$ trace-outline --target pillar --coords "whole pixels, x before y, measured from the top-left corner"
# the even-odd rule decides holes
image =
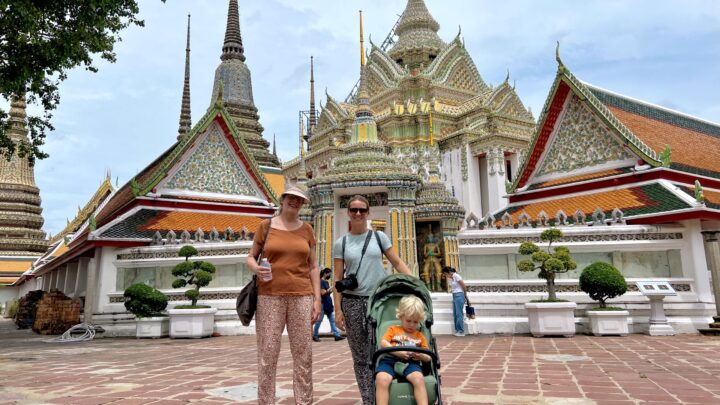
[[[468,174],[466,183],[467,189],[463,195],[464,197],[462,202],[464,207],[466,208],[466,214],[472,213],[479,218],[484,217],[487,213],[482,210],[482,189],[480,176],[479,159],[472,155],[470,148],[465,144],[461,149],[461,154],[465,154],[467,159],[467,169]]]
[[[335,203],[332,189],[328,186],[322,186],[319,188],[311,189],[310,194],[311,202],[314,215],[314,227],[316,239],[316,252],[318,265],[321,269],[326,267],[333,268],[332,250],[334,241],[334,215]]]
[[[84,323],[92,324],[93,319],[93,314],[98,311],[99,289],[99,277],[102,255],[102,248],[96,248],[96,254],[94,259],[84,258],[80,258],[79,268],[82,267],[87,268],[87,272],[86,289],[84,307]]]
[[[706,251],[706,256],[708,260],[708,266],[711,273],[711,277],[713,289],[714,299],[716,310],[716,316],[720,316],[720,231],[703,231],[705,249]]]
[[[415,204],[415,187],[390,187],[388,191],[389,217],[388,234],[400,258],[412,271],[414,275],[418,275],[416,252],[414,204]]]

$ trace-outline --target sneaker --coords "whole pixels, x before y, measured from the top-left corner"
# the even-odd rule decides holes
[[[336,341],[340,341],[346,339],[346,337],[344,336],[335,336],[334,339]]]
[[[313,336],[312,340],[316,342],[320,342],[320,338],[317,336]]]
[[[454,331],[453,336],[460,337],[464,337],[465,335],[465,333],[463,332],[455,332]]]

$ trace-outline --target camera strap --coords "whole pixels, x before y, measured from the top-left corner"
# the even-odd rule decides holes
[[[361,254],[361,257],[356,270],[354,274],[358,272],[368,246],[371,238],[371,234],[375,232],[371,230],[368,233],[366,238],[364,244]],[[343,237],[342,249],[343,251],[343,259],[345,262],[345,253],[344,255],[347,235]]]

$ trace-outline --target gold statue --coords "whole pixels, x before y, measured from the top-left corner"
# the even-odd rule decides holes
[[[441,268],[441,253],[439,245],[436,238],[431,231],[430,231],[423,249],[424,253],[424,258],[423,269],[421,274],[421,278],[430,291],[441,291],[441,281],[442,277]]]

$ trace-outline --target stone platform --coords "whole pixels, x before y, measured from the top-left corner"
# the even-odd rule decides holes
[[[718,338],[693,335],[662,337],[635,335],[624,337],[595,337],[580,335],[573,338],[534,338],[522,335],[508,336],[478,336],[463,338],[444,336],[437,337],[441,360],[443,403],[449,405],[474,404],[556,404],[561,405],[700,404],[720,403],[720,342]],[[257,380],[255,336],[227,336],[196,340],[139,340],[127,338],[105,338],[83,343],[49,343],[28,331],[16,331],[7,319],[0,322],[0,404],[209,404],[254,403],[254,384]],[[347,342],[327,338],[313,344],[315,397],[316,404],[359,405]],[[278,369],[279,404],[292,404],[291,361],[287,339],[284,338]]]

